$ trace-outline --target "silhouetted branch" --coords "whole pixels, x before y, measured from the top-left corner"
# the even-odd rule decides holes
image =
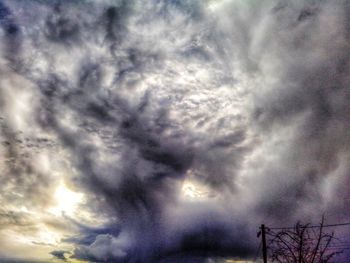
[[[267,234],[269,238],[268,242],[269,246],[270,256],[272,262],[285,263],[329,263],[334,256],[343,252],[340,250],[331,250],[331,245],[335,238],[334,236],[334,232],[328,233],[324,231],[324,217],[322,217],[320,224],[318,228],[312,227],[311,228],[309,223],[304,225],[299,222],[297,222],[293,229],[282,229],[276,232],[269,230]]]

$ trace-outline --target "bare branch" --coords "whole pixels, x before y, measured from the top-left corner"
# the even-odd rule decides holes
[[[277,232],[270,231],[266,234],[269,238],[269,243],[270,257],[273,262],[284,263],[330,263],[332,258],[343,252],[339,250],[334,251],[334,246],[332,246],[334,240],[338,240],[334,236],[334,232],[328,233],[324,231],[324,217],[323,215],[318,228],[309,224],[302,224],[298,221],[293,229],[283,229]]]

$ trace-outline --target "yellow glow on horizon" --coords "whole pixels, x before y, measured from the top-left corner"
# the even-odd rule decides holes
[[[88,261],[83,261],[75,259],[68,259],[68,262],[73,263],[88,263]]]

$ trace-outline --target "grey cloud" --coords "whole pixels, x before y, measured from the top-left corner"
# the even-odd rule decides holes
[[[294,170],[296,180],[289,186],[291,191],[295,193],[295,198],[291,198],[286,192],[286,199],[293,204],[306,198],[315,198],[318,194],[322,200],[320,185],[322,180],[336,171],[339,166],[339,157],[348,154],[342,150],[347,137],[343,130],[348,124],[343,115],[347,110],[346,102],[348,97],[346,86],[347,81],[344,77],[344,58],[347,57],[348,49],[345,45],[347,37],[343,27],[342,10],[344,3],[340,2],[334,5],[332,11],[328,9],[331,3],[327,1],[317,3],[317,9],[307,15],[308,19],[306,20],[304,8],[310,6],[307,2],[301,9],[299,19],[292,16],[293,8],[286,7],[284,12],[290,19],[287,25],[294,24],[288,31],[288,37],[284,31],[277,31],[274,39],[277,46],[277,51],[267,48],[267,52],[275,56],[284,55],[284,68],[280,68],[280,80],[274,84],[279,88],[273,89],[268,93],[261,92],[257,101],[259,114],[257,115],[256,124],[267,129],[269,134],[283,125],[292,126],[291,122],[296,123],[300,122],[300,126],[295,128],[295,134],[286,145],[290,145],[289,152],[279,158],[292,164],[285,163],[286,167],[282,173],[290,174],[294,167],[299,167],[300,174]],[[334,34],[323,33],[327,24],[332,28]],[[289,51],[285,55],[279,51]],[[264,104],[263,108],[259,107],[260,102]],[[283,207],[290,207],[284,203]],[[262,68],[267,67],[262,63]]]
[[[224,219],[214,219],[219,214],[211,214],[204,211],[199,211],[197,216],[192,212],[191,218],[185,215],[190,210],[186,210],[182,216],[174,215],[181,223],[186,217],[186,226],[176,223],[168,229],[169,226],[158,224],[148,225],[148,229],[139,229],[135,240],[128,233],[122,232],[118,235],[100,234],[96,238],[91,244],[81,246],[76,249],[74,255],[78,259],[102,262],[107,258],[119,262],[131,261],[140,262],[167,262],[176,259],[186,259],[196,257],[203,262],[210,256],[223,257],[237,255],[244,255],[248,256],[252,253],[248,240],[239,240],[233,241],[233,237],[242,235],[244,236],[246,230],[244,224],[237,224],[234,228]],[[217,224],[208,224],[208,221],[213,222]],[[153,243],[147,243],[150,239]]]
[[[49,17],[46,23],[46,29],[47,27],[46,34],[47,38],[53,41],[57,41],[57,42],[61,41],[64,43],[77,39],[79,36],[79,25],[73,20],[69,18],[65,18],[59,15],[55,15],[57,16],[53,16]],[[57,12],[59,12],[59,6],[58,8]]]
[[[65,254],[69,253],[69,251],[61,250],[55,250],[49,253],[56,258],[61,260],[63,261],[67,261],[67,259],[65,255]]]

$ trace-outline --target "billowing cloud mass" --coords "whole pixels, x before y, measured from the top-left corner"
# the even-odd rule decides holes
[[[259,241],[256,237],[259,225],[278,226],[292,225],[298,220],[317,222],[323,213],[329,222],[347,221],[348,215],[350,156],[350,63],[350,6],[347,0],[201,0],[129,0],[74,1],[0,0],[0,187],[0,262],[49,262],[214,262],[217,258],[253,260]]]

